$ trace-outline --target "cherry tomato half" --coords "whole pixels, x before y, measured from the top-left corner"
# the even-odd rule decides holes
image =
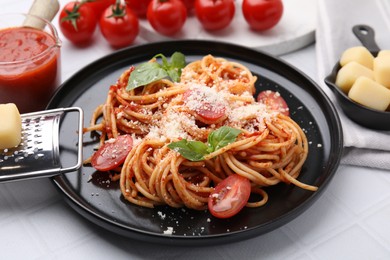
[[[251,28],[258,31],[264,31],[270,29],[276,25],[280,20],[282,16],[283,12],[283,5],[282,0],[243,0],[242,7],[242,11],[245,19]]]
[[[120,135],[116,138],[107,140],[93,155],[91,161],[92,166],[97,170],[102,171],[108,171],[114,169],[119,166],[125,161],[126,157],[131,150],[133,145],[133,138],[129,135]]]
[[[195,0],[195,13],[197,18],[205,29],[210,31],[215,30],[220,30],[226,27],[230,24],[234,17],[235,11],[235,7],[234,0]]]
[[[226,109],[225,105],[217,102],[212,103],[204,100],[196,100],[203,96],[202,93],[196,90],[188,90],[183,94],[183,98],[187,103],[189,99],[194,99],[196,102],[192,102],[191,109],[200,117],[200,121],[207,124],[213,124],[218,122],[226,118]],[[196,97],[195,99],[192,97]]]
[[[97,19],[94,13],[93,9],[86,5],[75,1],[73,1],[66,4],[61,11],[59,17],[59,26],[61,31],[66,38],[70,41],[75,44],[86,44],[91,40],[96,28],[97,24]]]
[[[147,18],[152,27],[158,32],[164,35],[171,36],[180,31],[184,24],[187,18],[187,12],[186,8],[181,0],[152,0],[149,4],[147,12]]]
[[[212,104],[207,102],[202,102],[202,107],[196,110],[196,112],[200,117],[204,119],[205,123],[210,123],[208,124],[216,123],[221,119],[226,117],[226,108],[222,106],[216,106]]]
[[[85,5],[88,6],[93,9],[94,12],[97,17],[97,19],[99,19],[101,15],[105,10],[108,7],[113,4],[115,4],[116,0],[95,0],[91,2],[86,2]]]
[[[275,92],[270,90],[266,90],[261,92],[260,92],[257,97],[257,101],[266,105],[272,110],[277,111],[284,115],[289,116],[289,108],[286,102],[280,94],[279,92]]]
[[[235,215],[242,210],[242,209],[246,204],[250,196],[251,190],[251,185],[248,179],[237,174],[229,176],[217,185],[212,193],[210,194],[208,202],[208,209],[212,215],[218,218],[229,218]]]
[[[102,33],[105,39],[109,42],[112,47],[116,48],[120,48],[125,47],[133,43],[139,32],[139,23],[138,18],[131,10],[124,5],[119,4],[108,7],[100,18],[99,25]]]
[[[142,18],[146,18],[147,9],[149,4],[152,1],[150,0],[125,0],[126,5],[139,17]]]

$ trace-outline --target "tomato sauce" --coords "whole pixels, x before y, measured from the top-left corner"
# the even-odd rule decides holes
[[[44,31],[27,27],[14,27],[0,30],[0,103],[15,103],[21,113],[32,112],[44,109],[60,82],[60,49],[54,37]]]

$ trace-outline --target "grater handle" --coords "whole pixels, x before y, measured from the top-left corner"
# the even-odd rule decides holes
[[[76,111],[79,113],[78,124],[78,142],[77,157],[77,161],[75,165],[73,166],[68,167],[64,168],[60,168],[59,174],[78,170],[82,165],[83,161],[83,123],[84,119],[83,115],[83,111],[81,108],[77,107],[71,107],[69,108],[63,108],[64,112],[72,111]]]

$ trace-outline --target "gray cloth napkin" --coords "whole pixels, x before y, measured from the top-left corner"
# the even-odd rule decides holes
[[[377,45],[382,49],[390,49],[390,0],[318,0],[318,16],[316,34],[316,51],[318,67],[318,78],[321,86],[335,104],[340,116],[343,128],[344,138],[344,154],[340,163],[345,164],[377,168],[390,170],[390,131],[383,131],[371,130],[355,123],[348,118],[342,111],[329,88],[325,84],[323,79],[329,74],[344,50],[350,47],[362,45],[352,32],[352,26],[360,24],[365,24],[371,26],[375,31]]]

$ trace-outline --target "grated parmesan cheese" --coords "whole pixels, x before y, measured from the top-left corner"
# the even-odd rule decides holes
[[[211,109],[217,112],[228,107],[229,105],[224,96],[221,92],[217,92],[214,88],[209,88],[209,87],[197,84],[193,84],[190,88],[190,94],[186,99],[185,103],[188,108],[193,111],[198,111],[202,109]],[[205,103],[213,105],[211,106],[204,107]]]
[[[174,227],[167,227],[167,230],[163,231],[163,234],[168,235],[172,235],[174,231],[173,228]]]

